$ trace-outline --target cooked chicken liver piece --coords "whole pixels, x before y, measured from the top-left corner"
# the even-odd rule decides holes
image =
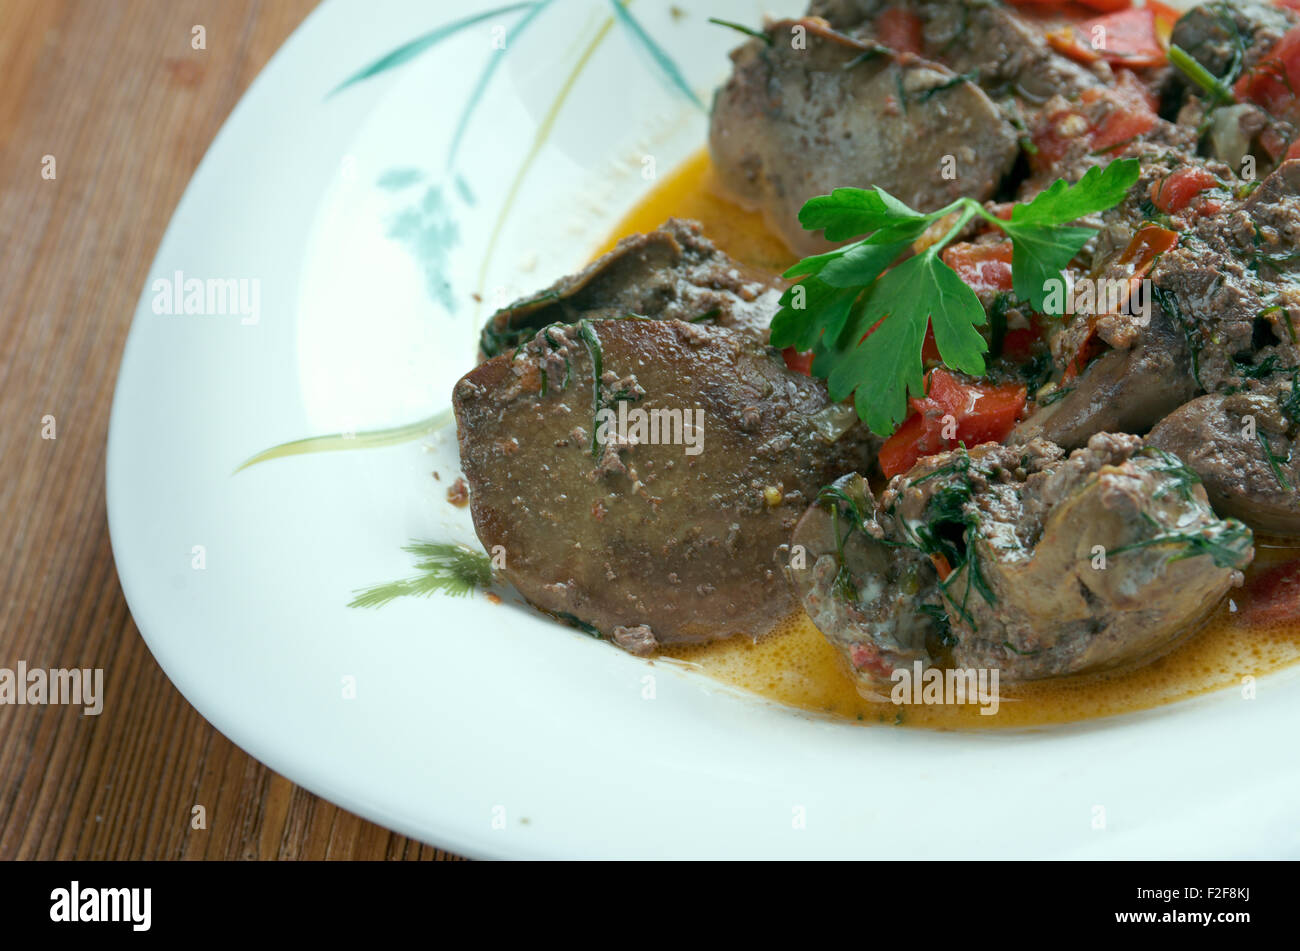
[[[563,278],[547,289],[498,311],[488,321],[480,337],[480,361],[512,348],[540,328],[555,323],[572,323],[580,319],[620,318],[632,314],[651,318],[709,322],[718,326],[745,330],[766,341],[771,317],[777,311],[783,286],[778,279],[731,259],[703,235],[698,221],[672,218],[656,231],[624,238],[613,249],[576,274]]]
[[[1057,94],[1073,99],[1083,90],[1100,82],[1099,78],[1083,66],[1055,51],[1046,41],[1044,28],[1014,8],[989,0],[843,0],[814,0],[808,15],[824,17],[833,27],[863,40],[877,36],[873,21],[883,10],[903,8],[917,15],[923,24],[924,55],[942,63],[960,74],[975,74],[978,83],[997,100],[1008,94],[1017,98],[1030,108]]]
[[[1277,378],[1244,392],[1206,395],[1187,404],[1156,425],[1148,437],[1149,443],[1179,455],[1199,476],[1217,513],[1238,518],[1258,531],[1277,535],[1300,536],[1300,395],[1294,390],[1300,383],[1295,375],[1288,379]]]
[[[782,574],[791,530],[818,490],[842,472],[872,466],[878,442],[845,407],[830,403],[824,383],[787,370],[779,354],[750,333],[678,321],[629,319],[551,325],[514,352],[490,359],[459,380],[453,393],[462,467],[471,488],[471,510],[479,538],[487,550],[505,549],[505,576],[528,601],[545,611],[594,628],[628,650],[646,654],[662,644],[712,640],[738,633],[761,635],[790,614],[796,604]],[[689,445],[608,442],[593,455],[596,402],[614,410],[623,402],[634,425],[637,412],[703,413],[701,451],[688,455]]]
[[[797,216],[805,201],[839,187],[880,187],[914,208],[930,212],[961,196],[989,199],[1019,154],[1017,132],[979,87],[944,66],[907,54],[897,58],[828,28],[821,19],[773,21],[766,26],[771,43],[756,38],[732,52],[733,73],[714,99],[709,143],[720,182],[740,203],[761,209],[772,230],[798,255],[814,254],[832,247],[819,232],[804,231]],[[945,175],[947,157],[955,160],[954,175]],[[807,42],[796,45],[794,31],[800,29]]]
[[[890,483],[876,503],[863,479],[847,475],[813,505],[796,528],[792,544],[806,550],[806,565],[790,571],[810,618],[845,657],[865,696],[888,696],[891,672],[919,660],[927,667],[999,669],[1002,681],[1029,680],[1093,671],[1143,659],[1189,633],[1242,578],[1241,570],[1253,559],[1252,533],[1238,522],[1216,517],[1201,486],[1176,458],[1127,435],[1098,434],[1067,458],[1060,448],[1041,440],[1020,448],[990,444],[929,457]]]
[[[1262,58],[1290,28],[1300,22],[1300,16],[1295,11],[1269,3],[1255,0],[1232,0],[1232,2],[1211,2],[1198,5],[1181,16],[1175,25],[1170,42],[1185,50],[1214,76],[1234,80],[1241,74],[1254,68]]]
[[[1179,244],[1157,258],[1148,278],[1153,289],[1149,321],[1142,313],[1103,315],[1079,312],[1061,321],[1051,340],[1058,386],[1065,395],[1040,408],[1019,425],[1010,440],[1021,444],[1040,437],[1074,449],[1098,431],[1146,432],[1169,413],[1203,393],[1236,392],[1249,382],[1289,375],[1300,363],[1295,333],[1300,316],[1300,250],[1300,160],[1281,165],[1244,198],[1224,197],[1225,209],[1214,215],[1192,215],[1174,222],[1180,231]],[[1102,228],[1090,254],[1095,275],[1123,278],[1125,270],[1114,265],[1142,221],[1139,203],[1154,184],[1173,170],[1195,164],[1211,170],[1230,192],[1248,188],[1221,163],[1177,153],[1163,160],[1144,163],[1141,180],[1124,202],[1099,218]],[[1110,348],[1085,366],[1074,381],[1063,380],[1064,370],[1092,334]]]
[[[1239,387],[1245,378],[1258,378],[1271,365],[1282,369],[1300,365],[1300,350],[1295,339],[1296,323],[1300,315],[1300,159],[1279,165],[1244,201],[1231,203],[1221,214],[1196,218],[1182,233],[1178,246],[1159,257],[1151,272],[1151,282],[1164,292],[1196,355],[1196,371],[1200,386],[1211,393]]]

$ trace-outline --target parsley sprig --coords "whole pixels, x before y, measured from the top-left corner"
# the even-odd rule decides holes
[[[927,327],[932,325],[940,356],[947,366],[974,377],[984,375],[987,343],[978,329],[987,319],[976,293],[941,259],[941,252],[978,216],[1003,232],[1013,241],[1012,273],[1015,293],[1041,313],[1060,312],[1051,285],[1096,231],[1068,223],[1112,207],[1124,198],[1139,176],[1138,161],[1126,159],[1093,168],[1073,186],[1059,179],[1028,203],[1015,205],[1009,220],[998,218],[973,199],[963,197],[932,213],[920,213],[881,189],[840,188],[806,202],[798,216],[805,230],[822,230],[829,241],[860,239],[830,252],[803,259],[783,275],[802,278],[785,292],[771,326],[772,345],[814,352],[813,374],[828,381],[831,397],[838,402],[853,394],[858,414],[875,433],[888,436],[906,416],[908,395],[925,396],[921,353]],[[936,222],[953,221],[939,240],[896,264]]]

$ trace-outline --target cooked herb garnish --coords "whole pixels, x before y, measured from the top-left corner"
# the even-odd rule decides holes
[[[865,62],[872,60],[881,55],[893,52],[886,47],[878,45],[873,45],[844,64],[841,68],[845,70],[851,69]]]
[[[1243,360],[1234,355],[1233,361],[1240,376],[1250,379],[1265,379],[1278,373],[1288,372],[1297,369],[1293,367],[1280,367],[1277,354],[1271,354],[1257,365],[1249,362],[1249,358]]]
[[[495,318],[488,320],[480,335],[479,347],[485,357],[490,358],[511,349],[516,349],[533,338],[540,328],[539,324],[527,324],[520,326],[509,326],[499,330],[495,326]],[[541,303],[560,300],[559,291],[549,290],[534,298],[513,304],[508,310],[514,312]]]
[[[917,102],[927,102],[936,94],[966,83],[974,84],[978,78],[978,74],[973,72],[953,76],[941,83],[920,92],[915,97]]]
[[[1244,61],[1247,48],[1247,44],[1237,25],[1233,10],[1230,4],[1220,2],[1209,5],[1224,28],[1232,37],[1232,54],[1226,71],[1221,79],[1226,85],[1231,86],[1239,77],[1244,66]]]
[[[1156,459],[1164,464],[1150,471],[1168,476],[1171,480],[1153,493],[1153,498],[1160,498],[1172,491],[1176,491],[1185,501],[1193,501],[1193,488],[1202,481],[1197,473],[1191,469],[1176,456],[1158,447],[1146,446],[1138,454]]]
[[[996,598],[982,572],[975,545],[979,535],[979,518],[970,503],[973,497],[973,486],[971,481],[972,461],[963,445],[951,461],[911,482],[915,486],[935,477],[953,477],[954,481],[935,490],[927,501],[921,524],[913,526],[905,519],[895,517],[911,540],[909,546],[932,558],[941,558],[950,569],[949,575],[938,583],[944,598],[966,622],[974,626],[974,619],[967,608],[972,590],[977,591],[989,605],[996,604]],[[965,586],[959,602],[949,589],[964,566],[965,570]]]
[[[1162,532],[1154,537],[1108,550],[1107,557],[1155,546],[1173,546],[1183,550],[1170,561],[1177,561],[1204,555],[1210,557],[1219,568],[1245,568],[1244,552],[1233,545],[1243,542],[1241,549],[1248,547],[1253,539],[1251,531],[1235,519],[1227,519],[1221,532],[1184,533],[1180,532]]]
[[[1292,375],[1290,392],[1279,400],[1282,413],[1288,419],[1292,425],[1300,426],[1300,371]]]
[[[947,613],[941,605],[929,604],[922,604],[918,606],[918,611],[930,618],[935,627],[938,641],[944,647],[956,646],[960,640],[951,632],[951,623]]]
[[[876,434],[889,435],[907,415],[907,398],[925,395],[921,350],[928,326],[933,328],[941,359],[949,367],[972,376],[984,375],[987,344],[977,328],[986,323],[985,312],[976,294],[939,256],[977,216],[1010,237],[1013,244],[1013,282],[1016,295],[1044,314],[1061,302],[1048,299],[1066,267],[1096,230],[1067,224],[1121,202],[1139,176],[1138,162],[1130,158],[1091,170],[1073,186],[1059,179],[1030,202],[1015,206],[1009,221],[997,217],[971,198],[962,198],[928,215],[918,212],[881,189],[842,188],[809,200],[798,214],[807,230],[822,230],[829,242],[867,236],[830,252],[806,258],[788,270],[785,277],[803,276],[781,298],[782,307],[772,320],[772,346],[816,352],[812,373],[828,380],[831,397],[838,402],[853,394],[858,414]],[[950,226],[938,241],[899,263],[928,228],[952,215]]]
[[[593,625],[580,619],[574,615],[567,613],[559,613],[554,616],[567,625],[575,628],[585,634],[596,639],[604,639],[604,635]]]
[[[1263,431],[1257,429],[1256,435],[1264,451],[1265,456],[1275,477],[1287,491],[1291,491],[1292,487],[1283,470],[1281,465],[1290,463],[1290,454],[1285,458],[1275,455],[1272,449],[1271,442]]]
[[[1041,407],[1049,406],[1061,400],[1075,389],[1075,387],[1068,387],[1058,386],[1046,395],[1036,400],[1038,406]]]
[[[1193,84],[1200,88],[1210,99],[1214,106],[1236,103],[1236,97],[1231,87],[1210,72],[1185,50],[1176,44],[1169,47],[1168,56],[1171,64]]]
[[[1291,266],[1300,263],[1300,251],[1289,251],[1270,253],[1258,251],[1250,258],[1247,266],[1257,273],[1262,265],[1275,272],[1280,273],[1289,270]]]
[[[417,556],[416,569],[422,573],[411,578],[358,590],[348,606],[364,608],[382,606],[397,598],[405,596],[427,596],[437,591],[456,597],[467,595],[477,588],[487,588],[492,582],[491,564],[487,555],[459,545],[445,543],[413,542],[402,550]]]
[[[1157,304],[1175,323],[1182,331],[1190,352],[1194,379],[1201,388],[1206,389],[1200,377],[1200,356],[1204,345],[1199,328],[1193,321],[1185,317],[1175,295],[1171,292],[1152,283],[1152,296]]]
[[[591,456],[596,459],[601,452],[597,434],[599,428],[597,418],[601,407],[601,383],[603,357],[601,343],[589,319],[581,319],[579,323],[579,334],[586,346],[593,370],[593,415],[591,447]]]
[[[838,572],[832,584],[832,591],[843,600],[852,603],[858,600],[858,592],[846,565],[844,554],[844,544],[855,531],[862,529],[865,523],[857,500],[836,485],[822,487],[815,502],[824,506],[828,504],[832,519],[832,528],[836,541]],[[845,506],[853,518],[846,532],[841,533],[840,526],[841,506]]]

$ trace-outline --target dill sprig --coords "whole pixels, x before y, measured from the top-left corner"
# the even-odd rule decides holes
[[[424,597],[439,592],[455,597],[466,596],[474,590],[488,587],[492,581],[491,563],[487,555],[460,545],[445,543],[413,542],[402,550],[417,556],[416,569],[421,573],[410,578],[357,590],[348,606],[361,608],[380,607],[400,597],[411,596]]]
[[[1202,483],[1201,477],[1177,456],[1157,447],[1147,445],[1138,454],[1154,459],[1163,464],[1152,469],[1152,472],[1166,476],[1169,480],[1155,491],[1152,497],[1157,499],[1176,491],[1182,499],[1189,502],[1194,501],[1193,488]]]
[[[1171,562],[1202,556],[1209,556],[1217,567],[1229,569],[1244,569],[1249,562],[1244,553],[1252,543],[1253,535],[1245,525],[1233,519],[1227,519],[1220,531],[1188,532],[1168,531],[1143,540],[1107,550],[1107,557],[1123,553],[1154,547],[1169,547],[1178,553],[1167,560]]]

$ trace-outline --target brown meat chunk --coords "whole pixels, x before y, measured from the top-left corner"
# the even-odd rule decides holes
[[[588,625],[631,651],[647,653],[658,644],[712,640],[737,633],[762,634],[794,610],[793,598],[781,575],[791,530],[812,497],[839,472],[872,464],[877,440],[828,399],[823,383],[787,370],[779,354],[743,332],[667,320],[591,320],[545,328],[519,350],[484,362],[458,383],[453,394],[463,471],[471,486],[471,509],[478,536],[488,551],[505,550],[505,576],[528,601],[545,611]],[[596,441],[598,410],[627,413],[629,426]],[[636,419],[659,420],[658,431],[636,432]],[[680,422],[664,430],[664,415],[675,413]]]
[[[807,255],[833,247],[818,233],[803,231],[797,216],[805,201],[839,187],[880,187],[915,209],[932,211],[963,195],[987,200],[1010,170],[1018,152],[1017,133],[979,86],[941,65],[909,55],[895,57],[830,29],[821,19],[775,21],[766,26],[771,42],[755,39],[732,52],[733,74],[717,94],[711,116],[710,148],[721,183],[742,203],[762,209],[769,225],[796,254]]]
[[[1241,571],[1253,557],[1251,532],[1237,521],[1219,519],[1210,508],[1203,488],[1176,458],[1127,435],[1100,434],[1066,458],[1060,448],[1040,440],[1021,448],[990,444],[929,457],[890,483],[877,502],[863,478],[849,475],[822,494],[801,521],[791,543],[806,551],[802,567],[791,572],[808,614],[831,643],[841,650],[865,695],[888,695],[891,673],[919,661],[926,667],[999,669],[1001,681],[1030,680],[1097,670],[1145,658],[1190,632],[1242,578]]]
[[[1206,395],[1187,404],[1166,418],[1150,433],[1149,442],[1183,458],[1203,482],[1215,511],[1241,519],[1259,531],[1282,535],[1300,536],[1300,399],[1294,391],[1295,377],[1289,380],[1277,379],[1246,392]],[[1288,409],[1298,418],[1289,418],[1283,410]]]
[[[480,337],[480,360],[489,358],[510,349],[540,329],[554,323],[573,323],[580,319],[615,319],[631,315],[654,318],[706,322],[718,326],[747,330],[764,340],[783,288],[779,281],[729,258],[704,237],[698,222],[673,218],[656,231],[622,239],[614,249],[574,275],[566,276],[545,290],[496,312],[488,321]]]

